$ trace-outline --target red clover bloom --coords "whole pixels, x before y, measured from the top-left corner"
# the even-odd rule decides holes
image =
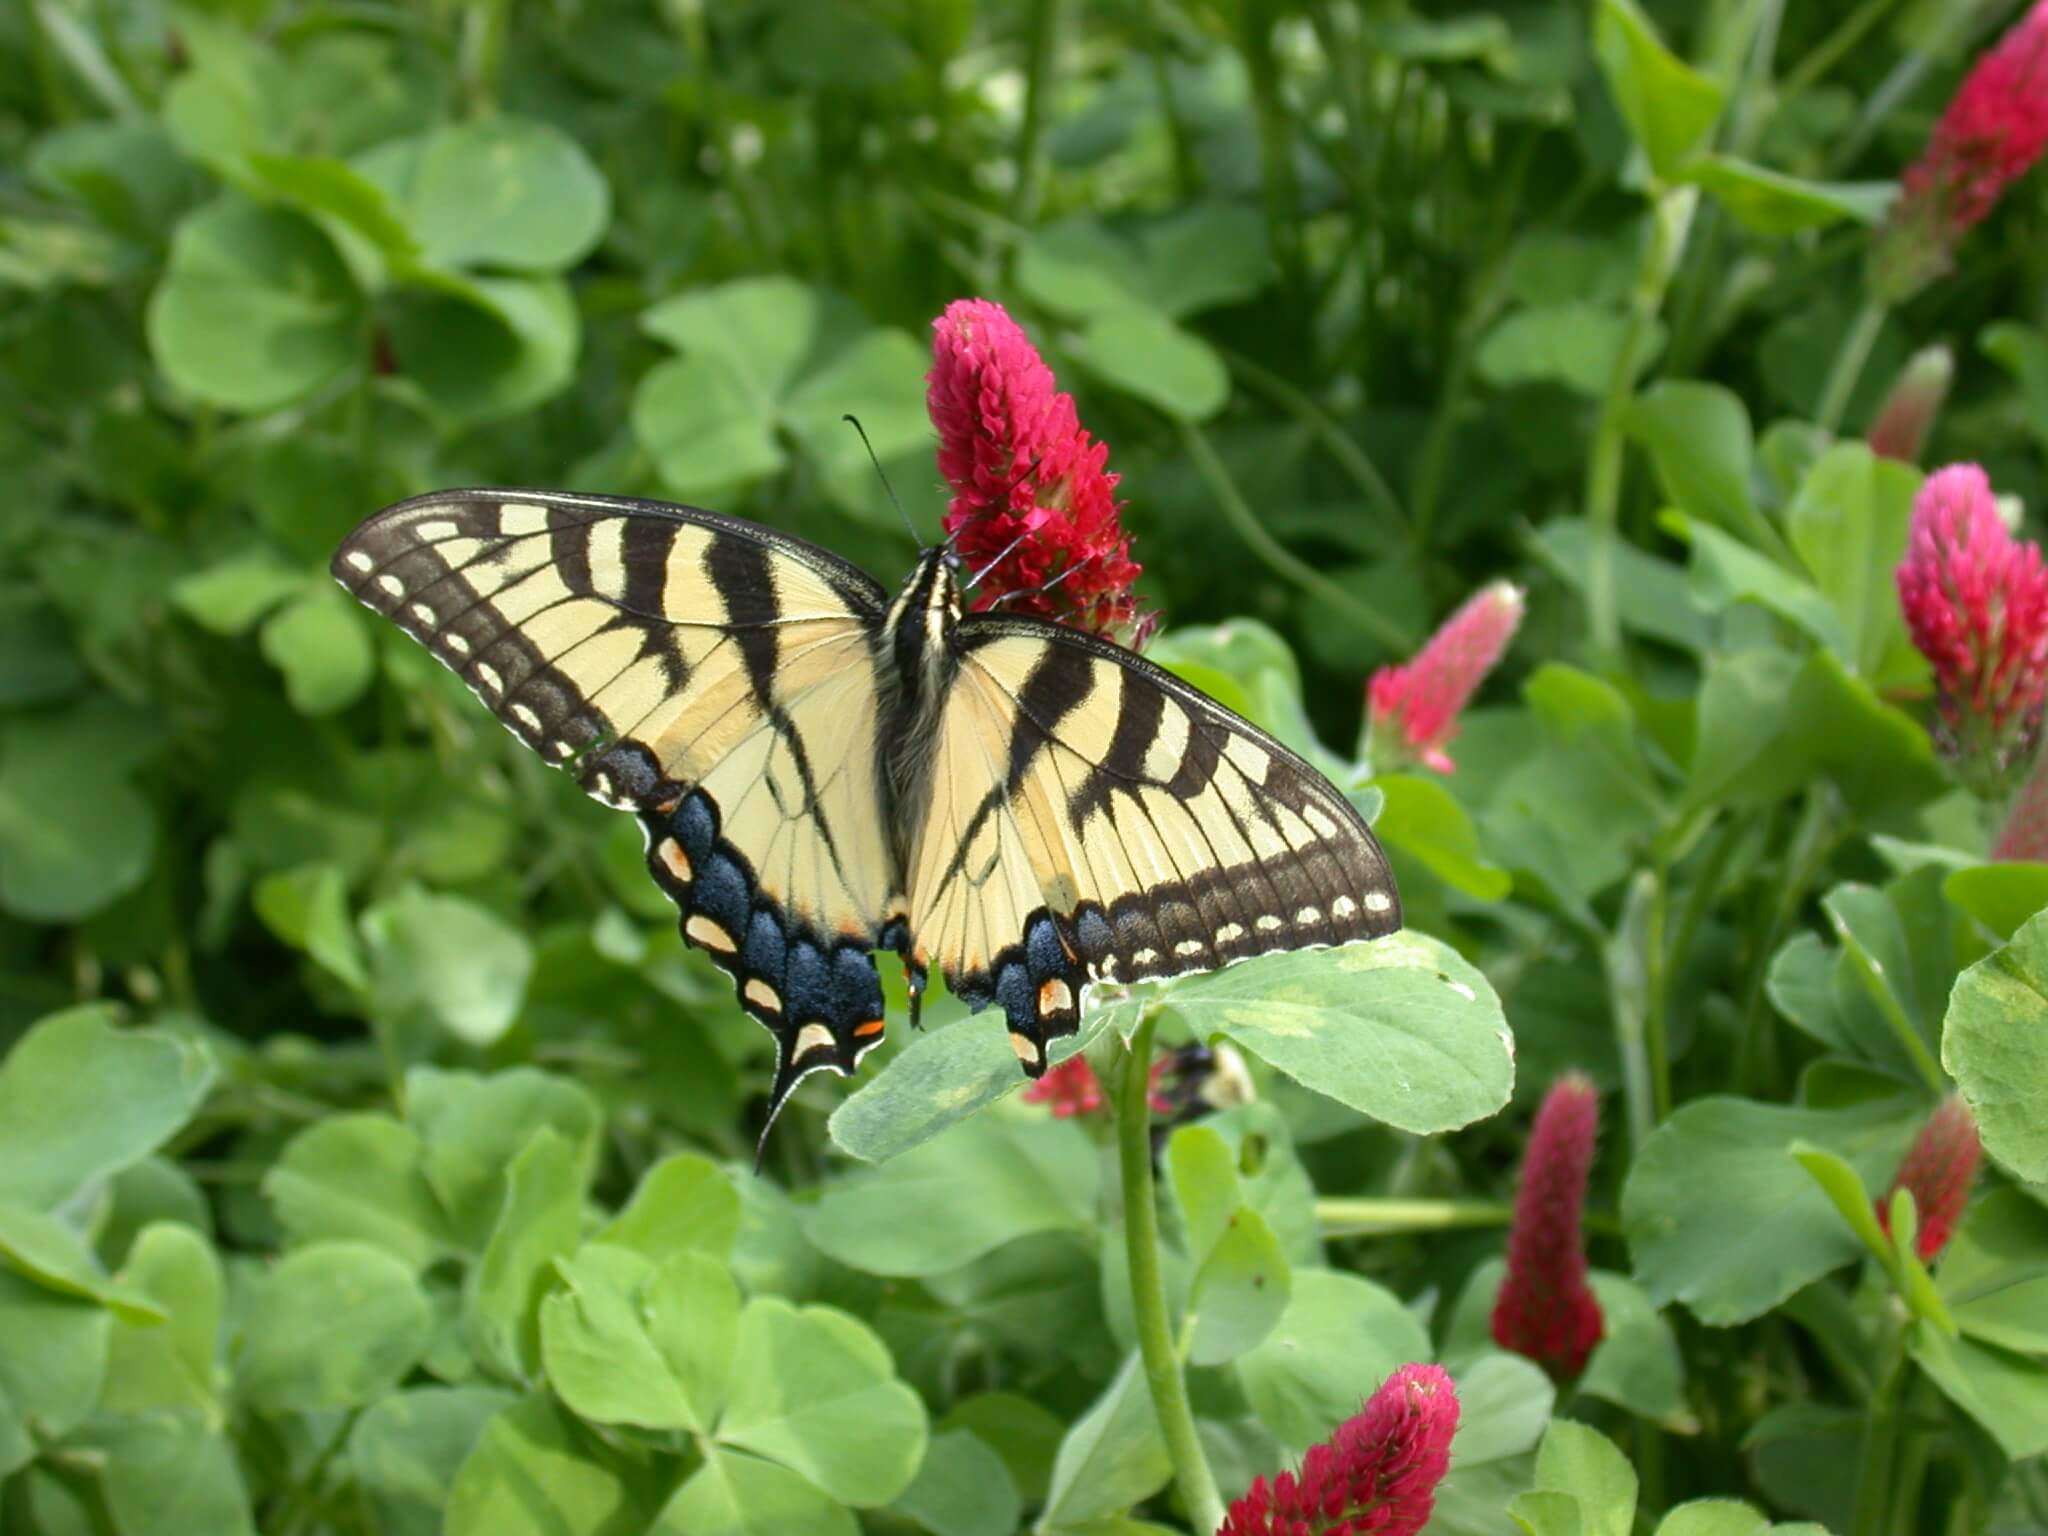
[[[1889,1235],[1891,1195],[1901,1187],[1912,1192],[1917,1215],[1916,1253],[1924,1261],[1931,1261],[1944,1248],[1961,1217],[1981,1154],[1979,1135],[1970,1108],[1960,1096],[1952,1095],[1935,1109],[1904,1158],[1889,1189],[1876,1205],[1879,1224]]]
[[[1977,60],[1937,123],[1924,154],[1902,175],[1900,195],[1873,249],[1873,275],[1879,292],[1895,303],[1948,271],[1963,234],[1988,215],[2007,187],[2048,151],[2048,0],[2038,0],[1991,50]]]
[[[1491,1320],[1493,1337],[1500,1346],[1535,1361],[1561,1381],[1577,1376],[1604,1332],[1603,1314],[1588,1282],[1581,1218],[1597,1129],[1598,1102],[1596,1086],[1582,1074],[1568,1073],[1553,1084],[1537,1113],[1526,1154],[1508,1242],[1507,1267]]]
[[[1437,1365],[1412,1364],[1399,1367],[1373,1394],[1359,1413],[1340,1425],[1329,1440],[1308,1450],[1299,1473],[1281,1472],[1270,1480],[1262,1475],[1231,1506],[1216,1536],[1416,1536],[1431,1516],[1436,1488],[1448,1470],[1450,1447],[1458,1423],[1459,1405],[1451,1378]]]
[[[1104,1108],[1106,1101],[1100,1082],[1085,1056],[1076,1055],[1054,1067],[1024,1089],[1023,1102],[1046,1104],[1054,1118],[1069,1118],[1092,1113]],[[1176,1059],[1172,1053],[1155,1058],[1149,1072],[1148,1103],[1155,1114],[1167,1114],[1174,1107],[1161,1092],[1160,1083]]]
[[[1053,374],[1018,324],[994,301],[955,300],[934,323],[933,365],[928,375],[928,410],[939,436],[938,468],[954,491],[943,523],[969,571],[989,570],[973,600],[980,610],[1002,601],[1010,611],[1035,614],[1139,645],[1148,636],[1154,617],[1138,613],[1130,588],[1141,568],[1131,560],[1114,493],[1119,476],[1106,471],[1108,448],[1081,428],[1071,394],[1056,391]]]
[[[1484,587],[1451,616],[1409,662],[1377,670],[1367,686],[1369,748],[1380,772],[1413,760],[1442,774],[1456,767],[1443,748],[1458,734],[1460,710],[1506,649],[1525,611],[1522,591],[1501,580]]]
[[[2000,519],[1988,480],[1979,466],[1959,463],[1930,474],[1916,498],[1905,557],[1895,575],[1905,620],[1914,643],[1932,664],[1937,692],[1936,743],[1978,794],[1995,795],[2028,763],[2039,737],[2044,698],[2048,696],[2048,578],[2037,546],[2013,540]]]

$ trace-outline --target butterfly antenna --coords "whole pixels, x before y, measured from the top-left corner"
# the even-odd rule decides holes
[[[965,590],[972,591],[1012,552],[1030,537],[1030,529],[1016,537],[996,556],[986,564],[964,584]]]
[[[1034,458],[1010,483],[1003,494],[1002,503],[1006,509],[1016,488],[1036,473],[1039,467],[1039,461]],[[951,548],[965,524],[961,528],[957,528],[950,532],[943,541],[943,547]]]
[[[890,484],[862,424],[852,413],[845,413],[842,419],[851,425],[860,438],[875,470],[889,498],[902,518],[914,542],[922,545],[921,538]]]
[[[999,606],[1015,598],[1042,596],[1051,591],[1070,576],[1100,556],[1092,553],[1082,559],[1068,565],[1036,588],[1014,590],[999,596],[991,606]]]

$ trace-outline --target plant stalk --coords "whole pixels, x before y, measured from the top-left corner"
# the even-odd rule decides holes
[[[1025,96],[1016,156],[1017,168],[1010,209],[1011,220],[1027,228],[1035,222],[1044,176],[1046,131],[1050,119],[1049,98],[1054,86],[1054,57],[1060,26],[1061,0],[1035,0],[1029,9]]]
[[[1513,1207],[1508,1203],[1441,1199],[1360,1197],[1356,1198],[1323,1198],[1315,1201],[1315,1215],[1326,1236],[1372,1235],[1505,1225],[1511,1220]]]
[[[1899,1440],[1899,1412],[1906,1380],[1911,1368],[1905,1349],[1903,1330],[1894,1331],[1890,1346],[1892,1354],[1868,1407],[1854,1503],[1852,1536],[1883,1536],[1888,1528],[1893,1480]]]
[[[1270,570],[1334,606],[1398,655],[1407,653],[1412,642],[1403,629],[1291,553],[1270,534],[1249,507],[1221,459],[1200,429],[1192,421],[1176,420],[1182,439],[1197,469],[1234,528]]]
[[[1817,424],[1831,433],[1837,430],[1887,313],[1886,306],[1874,298],[1867,298],[1839,347],[1830,369],[1816,412]]]
[[[1227,1514],[1200,1443],[1173,1334],[1161,1267],[1148,1100],[1148,1068],[1157,1013],[1147,1012],[1123,1055],[1116,1100],[1116,1124],[1127,1255],[1135,1326],[1154,1409],[1182,1497],[1196,1532],[1211,1533],[1221,1526]]]
[[[1620,655],[1620,642],[1615,579],[1615,547],[1624,461],[1623,413],[1634,398],[1634,382],[1642,362],[1641,353],[1682,255],[1697,203],[1696,186],[1667,187],[1657,194],[1625,324],[1600,411],[1588,464],[1585,496],[1590,542],[1587,577],[1588,639],[1596,666],[1611,666]]]

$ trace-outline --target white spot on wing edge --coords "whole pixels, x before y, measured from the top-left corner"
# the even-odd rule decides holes
[[[550,524],[546,507],[528,503],[508,502],[499,506],[500,529],[503,534],[513,536],[528,536],[548,531]]]
[[[522,703],[516,703],[511,706],[511,713],[528,731],[537,732],[541,729],[541,720],[538,714],[530,707]]]
[[[1348,895],[1338,897],[1332,904],[1331,911],[1333,916],[1341,919],[1349,916],[1357,910],[1357,904]]]
[[[398,597],[403,595],[405,589],[403,583],[394,575],[388,573],[380,575],[377,579],[377,585],[384,592],[393,597]]]
[[[375,563],[371,556],[360,550],[351,550],[345,557],[346,564],[352,569],[360,573],[367,573],[374,568]]]
[[[417,523],[413,530],[415,537],[424,542],[434,542],[458,536],[461,531],[456,522],[445,520],[428,520]]]
[[[1382,892],[1375,891],[1366,893],[1364,900],[1365,905],[1368,910],[1377,913],[1384,912],[1390,909],[1392,905],[1390,897]]]
[[[479,687],[493,694],[501,693],[503,689],[503,678],[493,667],[479,662],[475,669],[475,675]]]

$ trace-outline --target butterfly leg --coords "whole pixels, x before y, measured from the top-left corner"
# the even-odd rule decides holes
[[[914,958],[914,948],[906,921],[901,917],[890,920],[880,931],[877,946],[895,951],[902,959],[908,991],[910,1025],[921,1031],[921,1002],[927,986],[928,968]]]

